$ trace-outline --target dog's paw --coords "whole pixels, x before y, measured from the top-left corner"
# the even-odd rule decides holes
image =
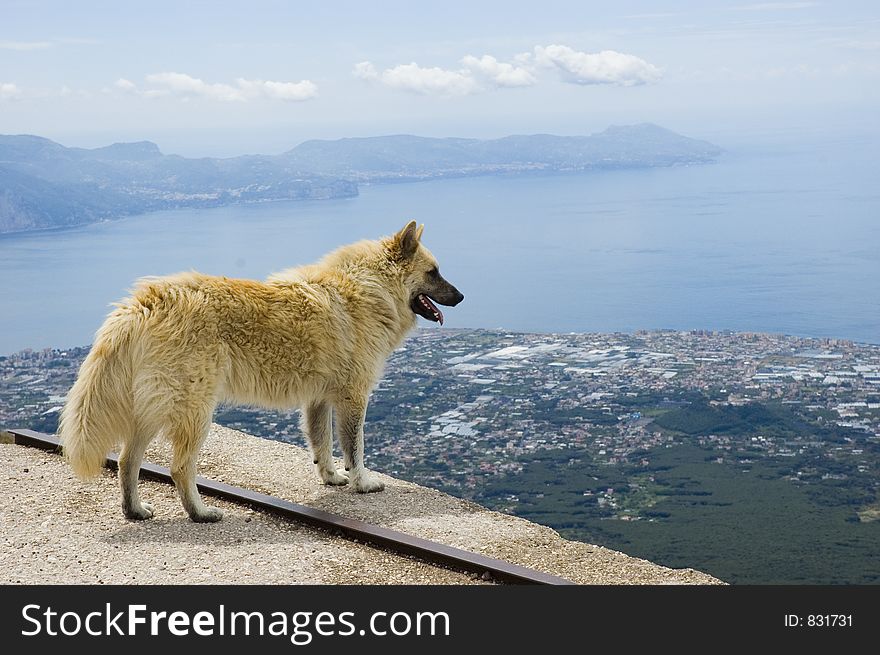
[[[321,478],[324,484],[335,486],[345,485],[349,483],[349,478],[347,472],[337,469],[332,471],[320,471]]]
[[[367,474],[359,477],[354,484],[355,490],[359,493],[370,493],[383,491],[385,484],[372,475]]]
[[[126,519],[133,520],[144,520],[152,518],[154,515],[154,510],[153,506],[147,503],[143,503],[138,507],[123,507],[123,511]]]
[[[190,514],[191,520],[198,523],[211,523],[220,521],[223,516],[223,511],[218,508],[212,507],[206,507],[197,513]]]

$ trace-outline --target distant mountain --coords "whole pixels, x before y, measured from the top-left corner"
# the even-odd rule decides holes
[[[66,227],[161,209],[184,207],[205,207],[272,200],[337,198],[358,195],[357,182],[385,182],[531,171],[563,171],[705,163],[713,161],[722,151],[708,142],[690,139],[652,124],[612,127],[592,136],[524,135],[490,140],[420,137],[407,135],[308,141],[279,156],[251,155],[225,159],[207,158],[193,159],[164,154],[152,142],[118,143],[95,149],[70,148],[34,135],[0,136],[0,232]]]
[[[613,126],[600,133],[589,136],[519,135],[490,140],[451,138],[429,138],[406,135],[360,138],[348,138],[332,141],[313,140],[305,142],[280,156],[291,168],[358,180],[389,181],[396,179],[465,175],[534,170],[567,171],[603,168],[646,167],[713,162],[722,150],[709,142],[689,138],[655,125],[646,123],[632,126]]]
[[[225,159],[189,159],[175,155],[163,155],[156,144],[150,142],[120,143],[96,149],[68,148],[47,139],[30,135],[0,136],[0,232],[66,227],[162,209],[182,207],[210,207],[242,202],[296,199],[320,199],[357,196],[357,186],[354,182],[316,174],[301,174],[291,170],[278,157],[248,156]]]

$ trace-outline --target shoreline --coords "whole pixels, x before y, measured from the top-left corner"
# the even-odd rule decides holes
[[[835,342],[836,344],[857,347],[880,347],[880,341],[864,341],[840,337],[833,337],[755,330],[741,330],[701,328],[639,328],[631,330],[601,331],[558,331],[554,330],[542,331],[509,329],[501,327],[418,327],[410,333],[408,337],[437,330],[452,333],[484,333],[492,335],[512,335],[523,337],[537,335],[551,337],[581,336],[586,337],[600,337],[620,336],[634,338],[642,335],[687,334],[697,335],[701,334],[736,337],[753,336],[787,339],[801,339],[822,342]],[[71,350],[92,348],[90,343],[64,346],[27,347],[11,351],[0,352],[0,358],[7,358],[26,353],[55,352],[66,352]]]
[[[665,164],[639,164],[614,166],[604,165],[565,169],[556,169],[539,167],[516,169],[491,169],[484,172],[476,171],[457,171],[453,170],[422,174],[414,173],[406,175],[377,174],[373,176],[361,177],[355,176],[338,178],[355,185],[356,193],[347,195],[312,198],[280,198],[258,199],[207,205],[187,205],[176,207],[168,207],[138,212],[69,225],[6,231],[0,230],[0,241],[7,237],[14,237],[68,232],[87,227],[148,216],[164,212],[217,209],[229,207],[288,202],[299,203],[313,201],[356,199],[360,194],[361,187],[383,186],[491,177],[505,178],[551,176],[575,176],[593,173],[679,168],[714,165],[725,155],[726,150],[713,159],[676,162]]]

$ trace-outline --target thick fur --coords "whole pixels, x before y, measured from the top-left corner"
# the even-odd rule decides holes
[[[353,244],[335,251],[316,264],[282,271],[264,282],[208,276],[194,272],[140,280],[129,298],[119,303],[100,328],[62,412],[59,431],[66,457],[77,476],[92,477],[99,472],[109,451],[121,445],[119,473],[125,515],[129,518],[149,518],[154,511],[138,497],[137,480],[143,454],[150,441],[161,432],[170,439],[173,449],[172,475],[185,508],[194,521],[219,521],[222,513],[203,504],[195,485],[195,463],[217,403],[222,401],[276,408],[303,407],[303,427],[311,444],[319,475],[326,484],[351,484],[360,492],[381,491],[382,485],[363,466],[363,422],[369,394],[380,376],[386,359],[415,325],[418,294],[425,294],[441,304],[455,305],[464,297],[439,275],[435,258],[420,243],[422,229],[412,223],[390,238]],[[348,473],[336,469],[332,457],[333,414]]]

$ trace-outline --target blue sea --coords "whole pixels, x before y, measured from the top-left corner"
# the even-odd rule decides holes
[[[358,198],[323,201],[265,203],[212,209],[167,211],[61,231],[0,236],[0,354],[25,348],[62,347],[88,344],[112,302],[124,296],[135,278],[192,269],[235,277],[262,278],[275,270],[312,261],[339,244],[391,233],[413,218],[426,224],[423,240],[439,259],[442,273],[467,295],[463,304],[446,312],[447,326],[554,332],[623,331],[660,328],[760,331],[880,343],[880,152],[877,141],[843,137],[817,144],[730,147],[715,165],[556,174],[478,177],[362,187]]]

